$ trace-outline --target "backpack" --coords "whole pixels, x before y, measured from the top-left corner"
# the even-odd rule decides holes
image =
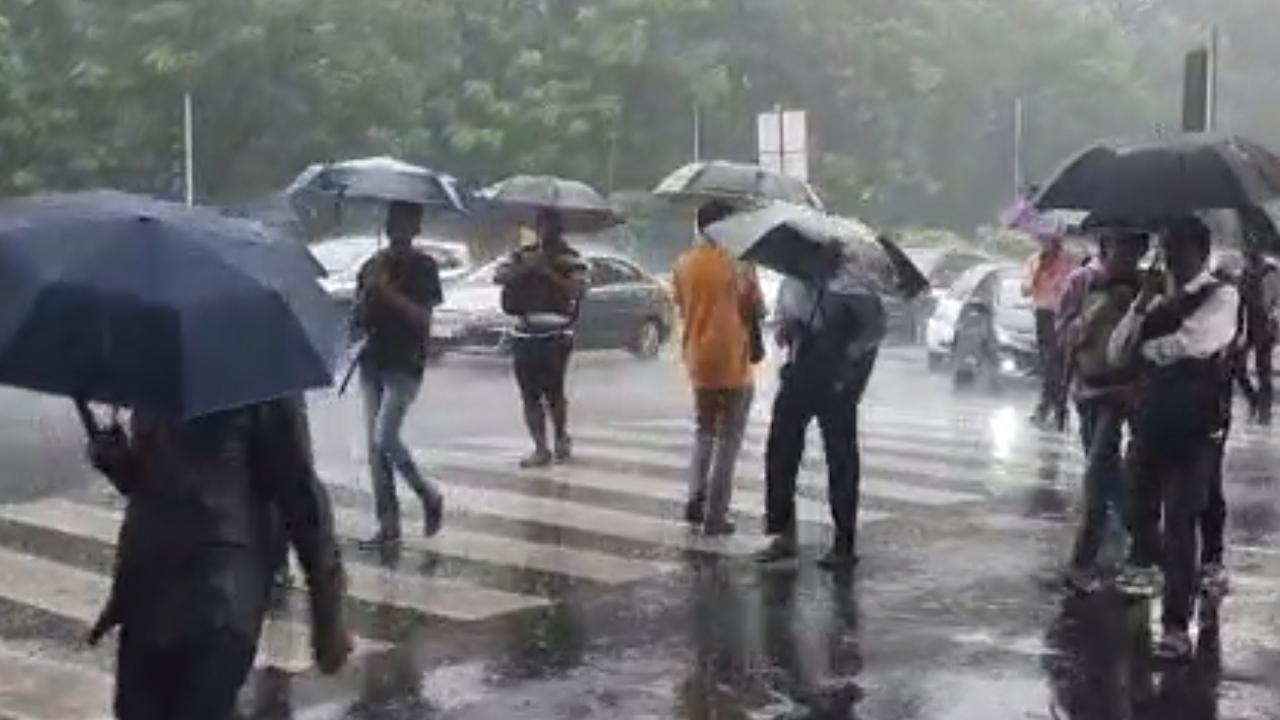
[[[551,313],[569,316],[576,315],[578,298],[563,292],[553,283],[539,273],[527,271],[518,275],[502,286],[500,301],[501,308],[504,314],[518,317],[536,313]],[[572,258],[555,258],[553,263],[557,270],[576,261],[576,255]]]
[[[1072,355],[1076,374],[1083,382],[1099,385],[1121,383],[1131,379],[1136,372],[1135,367],[1118,367],[1112,364],[1108,356],[1108,345],[1116,327],[1126,314],[1138,294],[1136,286],[1124,283],[1103,283],[1091,289],[1085,298],[1080,316],[1081,333]]]

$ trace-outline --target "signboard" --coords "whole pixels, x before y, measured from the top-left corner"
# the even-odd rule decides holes
[[[809,174],[807,111],[778,109],[758,115],[758,163],[766,169],[807,181]]]

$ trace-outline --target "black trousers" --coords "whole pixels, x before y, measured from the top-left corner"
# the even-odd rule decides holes
[[[1207,496],[1206,506],[1200,521],[1201,543],[1201,564],[1222,564],[1224,556],[1224,536],[1227,517],[1227,509],[1224,492],[1224,462],[1226,439],[1229,433],[1224,431],[1222,438],[1214,442]]]
[[[851,547],[855,542],[860,480],[860,459],[857,436],[857,410],[875,362],[875,353],[870,353],[860,362],[851,381],[837,389],[784,369],[782,382],[775,398],[766,450],[766,533],[773,535],[794,534],[796,481],[805,448],[807,428],[816,417],[823,439],[828,473],[828,500],[834,523],[836,544]]]
[[[126,629],[121,633],[118,654],[115,712],[118,720],[230,720],[235,709],[236,698],[252,667],[256,651],[256,641],[229,630],[205,632],[174,646],[154,647],[135,639]]]
[[[1041,393],[1038,409],[1038,413],[1045,414],[1060,407],[1063,398],[1062,379],[1063,364],[1056,329],[1056,314],[1053,310],[1037,309],[1035,313],[1035,321],[1037,344],[1042,380]]]

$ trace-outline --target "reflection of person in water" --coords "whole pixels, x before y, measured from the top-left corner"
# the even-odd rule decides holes
[[[1051,716],[1074,720],[1118,720],[1131,717],[1128,709],[1131,704],[1130,692],[1134,661],[1132,638],[1134,634],[1125,605],[1118,597],[1109,596],[1073,597],[1065,598],[1060,613],[1047,632],[1046,641],[1052,652],[1042,657],[1042,665],[1052,687]],[[1146,655],[1136,658],[1145,664]]]

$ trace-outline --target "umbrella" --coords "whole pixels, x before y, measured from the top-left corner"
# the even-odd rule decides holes
[[[517,175],[502,181],[482,191],[479,196],[498,211],[523,224],[533,225],[538,211],[554,210],[561,218],[566,233],[594,233],[623,223],[624,219],[594,188],[582,182],[549,176]]]
[[[819,210],[823,209],[823,203],[814,189],[805,181],[768,170],[756,165],[715,160],[688,164],[675,171],[662,180],[654,190],[654,194],[671,198],[701,201],[717,199],[757,203],[761,201],[777,201],[807,206]]]
[[[707,228],[707,236],[747,260],[808,282],[827,282],[840,270],[864,279],[875,291],[912,298],[928,287],[928,281],[901,249],[889,239],[877,236],[871,229],[856,219],[828,214],[804,206],[777,203],[765,207],[738,213]]]
[[[231,218],[217,212],[113,192],[91,192],[20,200],[0,207],[0,383],[45,392],[142,409],[168,417],[187,419],[329,385],[343,325],[336,308],[317,284],[313,267],[297,252],[265,235],[261,225]]]
[[[458,180],[451,176],[385,156],[313,165],[302,172],[285,191],[298,215],[305,223],[313,226],[336,221],[344,201],[370,201],[379,202],[402,201],[459,212],[467,213],[467,200]]]
[[[1280,197],[1280,159],[1262,146],[1242,137],[1184,139],[1161,144],[1131,147],[1103,144],[1089,148],[1068,162],[1042,190],[1034,201],[1038,209],[1068,209],[1088,211],[1107,217],[1150,219],[1189,214],[1194,211],[1262,206]]]

